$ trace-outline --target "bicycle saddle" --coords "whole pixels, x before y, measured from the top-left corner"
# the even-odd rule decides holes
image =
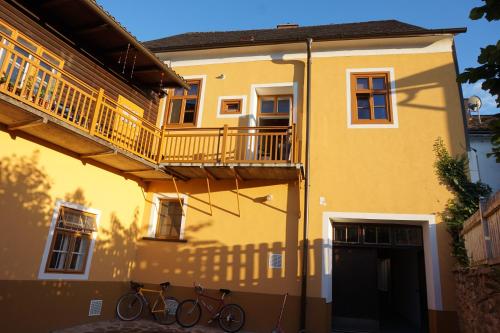
[[[160,286],[163,287],[169,287],[170,286],[170,282],[167,281],[167,282],[160,283]]]
[[[230,290],[226,289],[219,289],[219,291],[223,294],[228,295],[232,292]]]
[[[133,281],[130,282],[131,288],[132,289],[136,289],[143,288],[144,286],[143,284],[137,283]]]

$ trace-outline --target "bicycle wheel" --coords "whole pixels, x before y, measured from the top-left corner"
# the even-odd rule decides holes
[[[176,311],[179,304],[178,300],[173,297],[165,297],[163,301],[161,300],[161,296],[158,296],[152,308],[153,315],[157,321],[161,324],[165,325],[169,325],[175,323],[176,319],[175,314],[176,316]]]
[[[183,301],[178,305],[176,313],[176,319],[179,325],[186,328],[192,327],[198,323],[201,317],[201,307],[196,301],[192,299],[188,299]]]
[[[137,319],[141,315],[143,308],[143,303],[141,298],[135,293],[129,293],[122,296],[119,300],[116,307],[116,311],[118,316],[121,320],[127,321],[131,321]]]
[[[238,332],[244,326],[245,320],[245,314],[243,309],[239,305],[235,304],[229,304],[224,306],[221,310],[219,314],[219,327],[226,332]]]

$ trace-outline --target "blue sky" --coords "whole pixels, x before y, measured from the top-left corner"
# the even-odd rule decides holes
[[[487,22],[486,20],[472,21],[467,17],[471,8],[483,4],[478,0],[360,0],[356,1],[322,0],[273,0],[255,0],[251,1],[231,0],[203,0],[177,1],[155,0],[99,0],[97,1],[141,41],[159,38],[169,35],[195,31],[217,31],[262,28],[273,28],[279,23],[291,22],[303,25],[311,25],[393,19],[429,28],[468,27],[468,33],[456,37],[460,70],[475,65],[480,46],[494,44],[500,37],[500,22]],[[474,85],[464,85],[464,96],[479,95],[483,101],[482,113],[498,113],[493,97],[480,89],[480,84]]]

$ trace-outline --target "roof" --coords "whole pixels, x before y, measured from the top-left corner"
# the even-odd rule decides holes
[[[10,0],[12,4],[16,6],[20,5],[33,14],[32,16],[42,24],[47,24],[49,28],[53,28],[77,48],[83,50],[103,65],[131,83],[141,87],[159,91],[161,87],[183,86],[188,87],[187,83],[178,75],[157,58],[151,51],[146,48],[112,16],[93,0],[81,0],[77,1],[69,0],[46,1],[34,0]],[[123,61],[128,49],[128,61],[124,72]]]
[[[322,25],[284,28],[213,32],[191,32],[144,42],[143,44],[154,52],[189,50],[243,46],[301,42],[311,38],[316,41],[320,41],[385,37],[415,36],[437,34],[456,34],[465,32],[467,28],[432,29],[428,29],[394,20],[384,20],[382,21],[374,21],[354,23]]]
[[[480,115],[481,122],[479,122],[479,117],[476,115],[470,115],[467,120],[468,132],[472,134],[492,134],[493,132],[490,126],[491,122],[495,120],[500,118],[500,112],[499,114],[489,115]]]

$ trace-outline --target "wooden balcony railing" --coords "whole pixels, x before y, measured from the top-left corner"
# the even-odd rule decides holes
[[[161,136],[161,131],[152,124],[134,114],[105,95],[104,90],[94,88],[61,69],[51,66],[46,59],[28,51],[16,41],[6,36],[1,36],[6,43],[0,44],[0,91],[37,109],[53,116],[91,135],[99,137],[117,146],[151,162],[157,163],[158,150]]]
[[[239,127],[172,129],[162,130],[127,109],[105,95],[104,90],[94,88],[62,69],[51,66],[46,59],[28,51],[14,39],[1,35],[3,41],[0,45],[0,92],[20,101],[75,127],[89,135],[100,138],[120,148],[155,164],[172,162],[231,163],[288,163],[297,162],[297,142],[295,126],[277,127]]]
[[[165,131],[162,146],[161,163],[188,163],[192,162],[199,163],[295,163],[297,159],[297,150],[295,126],[251,127],[231,127],[227,126],[219,128],[188,128],[170,129]]]

